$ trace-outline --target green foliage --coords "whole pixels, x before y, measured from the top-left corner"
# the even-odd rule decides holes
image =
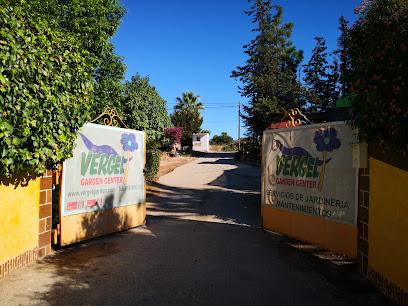
[[[237,151],[234,156],[234,157],[236,160],[240,160],[243,155],[243,151],[241,150],[239,151]]]
[[[260,160],[261,158],[262,141],[258,138],[257,138],[249,137],[251,138],[246,138],[242,140],[241,147],[241,149],[243,153],[247,158]]]
[[[131,82],[126,82],[124,94],[119,109],[127,126],[134,129],[145,131],[147,135],[147,139],[154,141],[163,142],[163,130],[170,125],[170,121],[166,107],[167,103],[158,93],[155,87],[149,84],[149,77],[142,78],[138,73],[136,76],[133,76]]]
[[[109,40],[113,37],[121,22],[123,16],[127,10],[119,0],[72,0],[68,1],[64,0],[29,0],[31,10],[39,14],[43,19],[56,21],[61,31],[68,34],[75,36],[76,40],[89,52],[94,55],[95,60],[92,64],[94,69],[93,74],[95,81],[95,90],[94,94],[95,104],[91,111],[91,117],[94,118],[98,115],[108,106],[115,108],[120,104],[120,94],[123,89],[122,84],[127,66],[123,62],[123,57],[116,56],[113,45]]]
[[[101,56],[99,65],[94,72],[95,80],[94,106],[91,112],[91,117],[95,118],[101,114],[108,106],[117,110],[122,117],[123,115],[121,110],[122,106],[123,94],[125,87],[123,82],[127,66],[122,62],[123,58],[115,55],[113,45],[109,43],[106,50]]]
[[[181,142],[183,146],[191,146],[192,138],[192,133],[199,133],[201,130],[201,126],[203,122],[203,119],[199,111],[204,109],[204,103],[199,102],[200,96],[196,95],[192,91],[188,91],[182,94],[182,98],[177,97],[178,104],[174,108],[174,113],[170,116],[172,124],[179,127],[184,127],[187,132],[183,132],[183,136]]]
[[[345,72],[350,69],[350,60],[348,56],[346,56],[347,52],[345,48],[347,48],[343,42],[343,38],[346,38],[343,33],[338,40],[338,49],[333,53],[338,57],[339,61],[339,72],[340,88],[340,92],[341,92],[340,96],[346,97],[351,93],[350,83],[345,76]],[[339,30],[343,31],[348,28],[348,21],[342,16],[339,20]]]
[[[75,35],[76,39],[81,43],[83,47],[91,53],[100,56],[110,47],[106,44],[109,39],[113,37],[121,22],[123,16],[127,10],[119,0],[68,0],[30,0],[31,9],[47,20],[55,20],[61,30]]]
[[[147,150],[146,153],[146,168],[147,170],[146,175],[146,179],[148,182],[152,182],[154,180],[158,173],[160,165],[160,161],[161,153],[159,150]]]
[[[180,126],[185,127],[187,132],[183,133],[183,136],[181,140],[182,145],[184,146],[188,145],[191,146],[192,136],[193,133],[199,133],[201,125],[202,125],[203,119],[200,114],[201,113],[196,112],[184,111],[176,111],[170,116],[172,124],[175,126]]]
[[[369,141],[377,141],[384,151],[392,150],[406,155],[408,148],[408,102],[408,89],[407,85],[408,67],[407,63],[408,51],[408,2],[404,0],[377,0],[364,3],[361,7],[357,8],[358,19],[351,27],[343,26],[343,33],[339,40],[339,44],[343,50],[342,57],[346,64],[342,71],[345,81],[350,85],[350,91],[356,95],[351,101],[351,105],[357,113],[350,123],[358,129],[360,138]]]
[[[335,88],[338,86],[339,78],[339,66],[337,60],[334,60],[330,66],[327,60],[328,55],[326,52],[327,48],[325,45],[325,41],[323,37],[316,37],[316,46],[313,51],[311,58],[307,65],[303,65],[305,75],[303,79],[308,87],[307,98],[310,105],[308,111],[323,111],[330,107],[334,107],[336,102],[339,98],[340,92]]]
[[[201,101],[199,103],[200,97],[199,95],[195,95],[194,92],[190,91],[186,91],[185,93],[182,93],[182,98],[178,97],[175,99],[179,102],[178,103],[174,108],[175,111],[184,111],[184,110],[188,111],[199,112],[200,110],[204,110],[204,105]]]
[[[89,112],[91,107],[92,81],[92,63],[95,59],[91,54],[78,45],[75,39],[67,33],[62,34],[55,22],[48,23],[40,19],[32,13],[32,9],[22,1],[7,1],[7,5],[3,3],[0,9],[0,145],[0,173],[8,176],[21,171],[27,171],[35,173],[41,173],[71,156],[78,129],[90,119]]]
[[[220,145],[227,145],[232,143],[233,142],[233,138],[225,133],[227,132],[222,132],[220,136],[216,135],[215,134],[211,140],[212,145],[213,144]]]
[[[231,76],[243,83],[244,87],[239,87],[241,95],[250,99],[250,106],[243,106],[244,114],[242,116],[250,134],[256,137],[260,136],[270,123],[270,116],[275,113],[283,113],[292,108],[301,107],[305,104],[304,90],[297,78],[298,67],[303,57],[303,51],[297,51],[289,39],[293,28],[293,23],[282,24],[282,7],[271,4],[271,0],[254,0],[254,3],[247,15],[253,17],[253,22],[258,27],[252,30],[259,33],[248,45],[244,46],[245,52],[248,56],[245,66],[239,67],[232,72]],[[272,16],[272,11],[277,13]]]
[[[150,139],[146,141],[146,150],[153,150],[158,149],[161,145],[162,144],[158,142]]]
[[[225,152],[233,152],[238,151],[238,146],[233,143],[229,143],[231,144],[224,144],[222,148],[222,151]]]

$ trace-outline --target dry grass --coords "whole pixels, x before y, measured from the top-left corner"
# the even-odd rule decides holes
[[[221,152],[223,148],[223,145],[210,145],[210,152]]]

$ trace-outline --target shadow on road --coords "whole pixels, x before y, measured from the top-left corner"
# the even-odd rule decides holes
[[[147,224],[137,228],[79,243],[60,250],[53,257],[47,257],[35,266],[33,280],[15,279],[12,285],[19,281],[29,289],[7,296],[7,304],[33,304],[62,305],[85,304],[97,305],[102,304],[133,305],[138,304],[175,304],[298,305],[390,305],[388,301],[356,271],[355,264],[340,264],[341,259],[317,257],[325,252],[317,248],[303,248],[307,245],[261,229],[259,168],[239,163],[231,159],[220,159],[216,161],[201,161],[218,165],[225,164],[237,166],[221,175],[201,189],[181,188],[155,183],[152,187],[152,194],[148,197]],[[34,286],[37,279],[41,286]]]
[[[222,174],[214,180],[208,183],[200,189],[193,189],[168,186],[157,182],[153,184],[152,192],[154,194],[148,199],[147,214],[171,214],[172,217],[178,216],[185,219],[197,215],[213,217],[214,222],[224,221],[230,223],[238,224],[248,226],[261,227],[260,168],[238,162],[230,158],[223,158],[212,161],[200,161],[196,165],[203,165],[207,164],[218,165],[234,165],[235,168],[228,170],[224,170]]]
[[[260,193],[261,189],[261,170],[259,167],[255,167],[250,164],[246,163],[239,162],[233,159],[229,158],[224,158],[214,161],[205,161],[198,163],[201,164],[226,165],[233,165],[237,168],[231,170],[227,170],[219,177],[212,182],[207,185],[212,186],[216,186],[225,188],[233,190],[245,190],[251,193]],[[260,197],[259,202],[260,204]]]
[[[235,154],[235,152],[203,152],[193,151],[192,154],[193,155],[197,157],[212,158],[234,158]]]
[[[37,291],[23,291],[12,297],[16,300],[20,297],[25,297],[33,304],[61,305],[84,304],[98,305],[103,304],[131,305],[140,304],[187,304],[206,305],[210,304],[263,305],[387,305],[387,301],[355,272],[351,272],[349,267],[338,267],[291,247],[284,238],[258,229],[228,224],[201,222],[168,217],[150,217],[146,226],[80,243],[60,251],[55,257],[48,257],[35,267],[38,272],[51,271],[52,282],[48,281]]]
[[[155,186],[161,189],[160,193],[149,199],[149,202],[147,214],[153,214],[158,212],[162,215],[168,214],[174,217],[178,216],[187,220],[190,216],[193,220],[195,215],[210,216],[214,218],[213,222],[225,221],[231,223],[249,226],[261,227],[260,210],[260,196],[255,196],[252,194],[240,193],[230,190],[221,190],[211,189],[201,190],[182,188],[176,188],[156,183]],[[227,196],[230,200],[224,201]]]

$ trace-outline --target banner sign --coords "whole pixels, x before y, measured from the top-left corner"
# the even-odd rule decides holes
[[[352,167],[352,144],[357,141],[356,136],[350,126],[343,122],[328,123],[265,131],[263,137],[263,164],[262,205],[293,212],[312,216],[350,225],[356,225],[357,207],[357,170]]]
[[[145,163],[145,133],[139,131],[106,126],[95,124],[85,124],[78,136],[72,158],[66,160],[63,164],[63,169],[61,215],[66,216],[141,203],[145,203],[145,183],[143,170]]]

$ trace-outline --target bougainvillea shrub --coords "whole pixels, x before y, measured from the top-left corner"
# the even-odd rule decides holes
[[[377,0],[375,1],[363,1],[362,5],[355,9],[359,19],[351,26],[344,26],[339,41],[340,46],[343,50],[342,56],[343,62],[347,63],[347,68],[343,71],[344,79],[349,83],[351,91],[354,95],[351,105],[357,113],[351,121],[352,126],[358,128],[360,139],[377,142],[384,152],[394,151],[400,154],[406,155],[408,148],[408,60],[408,0]]]
[[[186,132],[185,128],[181,127],[172,127],[170,128],[166,128],[163,133],[164,133],[164,136],[170,140],[172,142],[180,143],[183,133]]]

